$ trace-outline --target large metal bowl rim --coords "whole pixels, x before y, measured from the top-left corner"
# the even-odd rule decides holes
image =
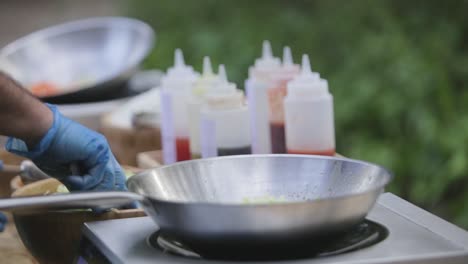
[[[153,202],[162,203],[170,205],[177,205],[181,206],[189,204],[195,204],[201,206],[209,206],[214,207],[221,206],[226,207],[226,206],[234,208],[237,207],[243,207],[250,206],[259,208],[262,207],[279,207],[287,205],[300,206],[312,203],[330,202],[330,201],[350,198],[368,194],[370,193],[383,191],[385,186],[393,179],[394,175],[387,169],[379,165],[365,161],[346,158],[315,155],[285,154],[252,154],[248,155],[238,155],[218,157],[208,158],[202,159],[205,161],[210,161],[222,159],[231,159],[253,157],[297,157],[310,158],[334,160],[341,161],[352,162],[377,168],[381,170],[388,175],[387,179],[379,185],[369,189],[349,194],[335,195],[328,198],[318,198],[313,200],[301,201],[283,201],[276,203],[261,202],[255,203],[212,202],[182,201],[164,200],[147,194],[139,194],[150,198]],[[186,164],[200,162],[200,160],[188,160],[153,168],[136,174],[127,180],[127,186],[134,181],[138,181],[138,178],[145,177],[145,174],[149,171],[154,171],[163,170],[168,167],[176,166],[180,164]]]
[[[24,47],[21,45],[28,43],[32,39],[41,39],[48,38],[52,36],[57,36],[66,33],[83,30],[84,29],[108,25],[112,23],[128,24],[129,22],[135,25],[139,24],[138,25],[137,29],[146,31],[145,34],[152,35],[151,39],[154,39],[154,33],[151,27],[147,24],[139,20],[131,18],[125,17],[94,17],[90,18],[82,19],[63,23],[44,28],[31,33],[19,38],[16,40],[8,44],[0,50],[0,57],[7,56],[18,49]]]

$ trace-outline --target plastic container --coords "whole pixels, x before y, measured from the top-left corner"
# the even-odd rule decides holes
[[[210,132],[205,130],[201,134],[210,134],[214,135],[211,142],[206,139],[202,141],[202,150],[203,158],[208,157],[203,153],[214,153],[208,156],[222,156],[248,154],[252,153],[250,132],[249,123],[249,112],[247,107],[244,102],[244,95],[242,91],[236,88],[235,84],[225,81],[219,84],[214,90],[206,95],[205,102],[201,112],[201,128],[210,128],[214,130]]]
[[[203,64],[203,72],[201,76],[197,81],[194,86],[189,100],[187,109],[189,118],[189,132],[190,146],[191,158],[194,159],[201,158],[200,133],[200,114],[201,108],[203,104],[204,96],[216,86],[220,82],[220,78],[215,74],[213,72],[211,64],[209,57],[204,57]]]
[[[267,88],[269,87],[271,76],[278,72],[281,67],[281,63],[280,59],[273,56],[270,44],[268,41],[263,41],[262,56],[263,57],[256,59],[254,66],[249,68],[249,77],[245,82],[245,87],[250,114],[250,122],[252,142],[252,152],[255,154],[267,154],[271,153],[271,144],[269,124],[269,113],[267,92]]]
[[[289,47],[285,47],[283,53],[283,65],[278,71],[271,76],[270,83],[267,90],[269,111],[269,120],[271,144],[272,153],[286,153],[285,125],[284,108],[283,102],[285,97],[287,94],[287,83],[300,73],[300,66],[293,63],[291,52]]]
[[[335,138],[334,125],[333,98],[328,89],[328,82],[320,78],[318,74],[311,71],[308,55],[303,55],[302,62],[302,71],[300,75],[288,83],[287,89],[288,93],[284,100],[286,139],[287,152],[293,154],[327,155],[331,156],[335,154]]]
[[[163,150],[165,163],[170,163],[174,161],[180,161],[191,159],[190,153],[187,105],[191,90],[195,82],[198,78],[199,74],[195,72],[191,66],[185,65],[182,50],[178,49],[175,52],[175,65],[169,69],[166,75],[162,78],[161,83],[162,90],[161,97],[161,131]],[[174,153],[176,157],[174,158]]]

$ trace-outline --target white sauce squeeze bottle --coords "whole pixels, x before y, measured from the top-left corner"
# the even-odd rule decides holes
[[[205,95],[215,88],[220,81],[220,77],[213,73],[211,62],[209,57],[205,56],[203,59],[203,71],[201,76],[194,85],[188,104],[189,128],[190,146],[191,158],[194,159],[201,158],[200,133],[200,113],[203,103]]]
[[[327,155],[331,156],[335,154],[335,138],[334,123],[333,98],[328,89],[328,81],[319,78],[319,74],[311,72],[309,58],[306,54],[302,56],[302,73],[287,84],[287,95],[284,100],[285,120],[286,146],[288,153],[293,154]]]
[[[169,155],[176,155],[175,161],[189,160],[190,158],[187,105],[190,91],[194,83],[198,78],[199,74],[194,71],[192,67],[185,64],[181,49],[176,49],[174,66],[168,69],[167,74],[162,78],[161,83],[162,96],[161,97],[161,105],[167,106],[161,109],[162,121],[162,129],[163,153]],[[170,147],[175,145],[175,150],[164,150],[164,146]],[[173,161],[174,157],[165,157],[168,162]]]

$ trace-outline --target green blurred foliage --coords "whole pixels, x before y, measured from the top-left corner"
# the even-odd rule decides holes
[[[151,23],[157,33],[156,48],[145,63],[146,67],[165,69],[172,65],[174,48],[182,48],[187,61],[200,71],[203,56],[210,55],[214,64],[226,63],[229,78],[242,86],[249,67],[260,54],[263,39],[271,40],[275,54],[280,56],[283,45],[290,45],[297,61],[304,52],[310,55],[313,69],[329,80],[335,103],[337,150],[350,157],[371,161],[389,168],[396,175],[389,190],[468,229],[468,86],[468,1],[374,1],[370,0],[354,1],[335,0],[311,1],[219,1],[213,0],[193,1],[177,0],[159,1],[144,0],[127,2],[125,7],[129,15]]]

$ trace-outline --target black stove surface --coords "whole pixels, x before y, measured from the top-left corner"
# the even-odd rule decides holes
[[[212,245],[208,246],[199,246],[191,248],[160,233],[156,232],[148,238],[148,243],[157,250],[161,250],[168,254],[196,259],[219,260],[263,261],[280,260],[289,260],[311,258],[317,258],[336,255],[353,251],[372,246],[384,240],[389,234],[388,229],[382,225],[373,221],[365,220],[348,231],[331,237],[303,241],[303,243],[289,243],[286,241],[279,246],[274,246],[256,245],[252,247],[244,248],[242,246],[225,248],[217,247]]]

